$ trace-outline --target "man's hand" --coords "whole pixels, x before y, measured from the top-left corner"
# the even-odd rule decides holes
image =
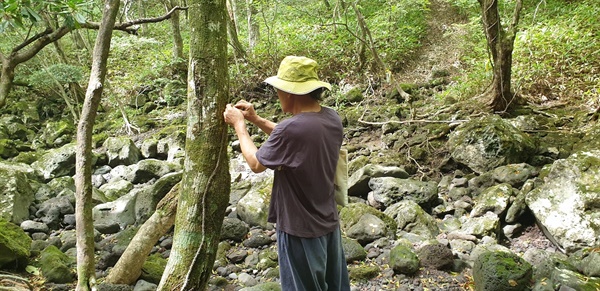
[[[234,107],[242,111],[242,113],[245,119],[253,123],[257,121],[259,117],[256,113],[252,104],[244,100],[241,100],[234,105]]]
[[[230,104],[227,104],[225,110],[223,114],[225,122],[235,128],[235,127],[241,125],[239,124],[244,125],[244,116],[243,112],[239,109],[235,107]]]

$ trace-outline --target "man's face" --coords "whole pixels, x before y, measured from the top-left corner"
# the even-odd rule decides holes
[[[291,96],[289,93],[282,91],[278,89],[275,89],[277,93],[278,99],[279,99],[282,110],[285,113],[291,113]]]

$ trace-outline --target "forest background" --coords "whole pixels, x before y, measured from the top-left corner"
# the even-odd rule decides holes
[[[242,99],[258,102],[259,106],[275,102],[261,82],[276,71],[280,60],[287,55],[305,55],[319,61],[321,77],[335,86],[325,103],[342,112],[348,125],[380,125],[388,115],[407,120],[436,115],[445,108],[452,108],[453,118],[491,113],[506,116],[517,113],[525,106],[578,110],[593,120],[599,106],[600,75],[598,1],[591,0],[575,1],[424,1],[418,0],[396,1],[228,1],[228,101],[233,102]],[[0,43],[1,74],[0,79],[0,102],[2,113],[20,116],[40,131],[47,122],[60,120],[66,123],[65,136],[74,136],[81,114],[92,66],[92,54],[102,15],[102,3],[95,1],[12,1],[1,2]],[[173,1],[124,1],[119,9],[107,64],[106,81],[92,140],[95,148],[109,136],[124,134],[141,134],[174,126],[185,126],[188,61],[190,54],[190,22],[196,16],[185,9],[189,4]],[[496,48],[488,46],[491,35],[484,33],[481,3],[497,3],[499,10],[499,22],[514,32],[514,49],[509,67],[510,94],[500,108],[491,100],[498,97],[489,93],[498,67],[494,60]],[[23,161],[54,145],[19,144],[10,140],[2,140],[3,151],[18,151]],[[423,174],[435,176],[435,171],[422,170]],[[520,11],[520,19],[515,22],[515,11]],[[273,118],[281,118],[280,112],[274,111]],[[363,98],[353,99],[357,90]]]

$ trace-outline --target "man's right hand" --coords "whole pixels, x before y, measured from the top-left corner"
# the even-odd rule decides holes
[[[244,100],[241,100],[234,105],[234,107],[242,111],[242,113],[245,119],[253,123],[259,118],[254,109],[253,104],[250,103]]]

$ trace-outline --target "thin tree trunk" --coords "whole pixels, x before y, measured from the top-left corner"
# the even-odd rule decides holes
[[[198,0],[189,0],[190,17],[190,51],[188,75],[188,118],[184,168],[176,220],[173,245],[168,262],[157,290],[205,290],[213,266],[220,237],[220,232],[230,193],[230,178],[227,154],[227,126],[224,121],[222,114],[228,101],[227,29],[225,0],[206,1]]]
[[[78,281],[76,291],[95,290],[96,281],[95,276],[94,251],[94,233],[92,213],[92,199],[91,166],[92,133],[97,111],[101,98],[107,70],[107,62],[113,30],[119,8],[120,0],[105,0],[103,16],[94,48],[89,84],[87,90],[77,131],[76,166],[75,184],[76,188],[76,210],[77,264]]]
[[[227,29],[230,43],[234,50],[234,57],[239,58],[246,59],[246,52],[243,47],[239,40],[237,32],[237,27],[234,16],[234,12],[232,9],[228,9],[227,22]]]
[[[260,35],[258,22],[256,20],[257,9],[256,9],[254,0],[246,0],[247,8],[247,14],[248,36],[248,47],[250,52],[252,52],[254,48],[258,43],[260,39]]]
[[[172,15],[170,19],[171,23],[171,28],[173,39],[173,57],[175,61],[179,60],[184,59],[183,52],[183,39],[181,35],[180,24],[180,15],[179,11],[175,11]],[[167,11],[169,11],[178,5],[177,0],[165,0],[164,3]]]
[[[483,27],[487,42],[488,48],[492,58],[493,72],[492,84],[483,95],[489,99],[488,106],[495,111],[506,111],[519,98],[513,92],[511,87],[512,67],[512,54],[514,47],[514,41],[516,37],[517,28],[522,7],[522,0],[516,0],[512,22],[507,29],[503,28],[500,17],[498,7],[498,0],[479,0],[481,10]]]
[[[142,267],[146,258],[156,243],[173,225],[175,220],[179,193],[181,184],[177,183],[158,204],[156,210],[150,218],[143,224],[127,247],[127,248],[116,264],[111,270],[106,279],[106,283],[117,284],[124,284],[131,285],[138,279],[141,274]]]
[[[2,62],[2,68],[0,74],[0,108],[4,107],[8,94],[12,88],[14,77],[14,72],[16,65],[11,60],[4,57],[4,56],[0,55],[0,59]]]

